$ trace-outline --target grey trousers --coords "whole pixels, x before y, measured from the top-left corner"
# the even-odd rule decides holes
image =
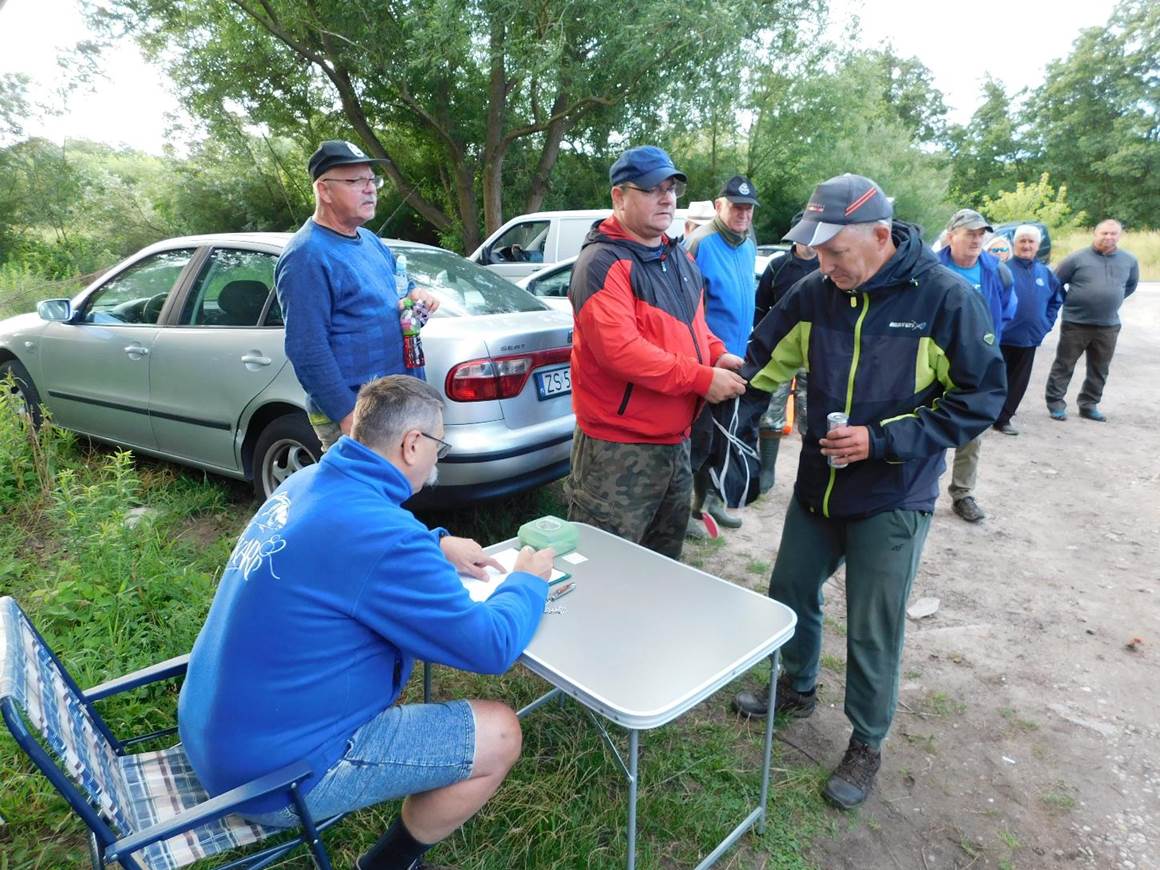
[[[1064,410],[1066,406],[1065,396],[1076,364],[1081,354],[1085,355],[1086,375],[1077,399],[1079,409],[1090,409],[1096,407],[1101,400],[1121,326],[1092,326],[1063,322],[1055,358],[1048,377],[1045,393],[1046,404],[1049,410]]]
[[[889,730],[897,704],[901,658],[905,634],[906,606],[931,521],[931,514],[912,510],[894,510],[855,520],[828,519],[809,512],[791,496],[768,595],[792,608],[798,619],[794,635],[781,650],[784,671],[796,691],[813,690],[819,673],[822,638],[824,583],[844,562],[846,566],[847,646],[845,712],[853,727],[853,736],[877,749]]]
[[[966,444],[956,449],[954,455],[951,480],[948,491],[954,501],[970,496],[975,488],[981,451],[982,435],[979,435]]]

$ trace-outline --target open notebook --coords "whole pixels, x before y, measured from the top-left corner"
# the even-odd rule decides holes
[[[461,574],[460,579],[473,601],[485,601],[511,573],[514,567],[519,551],[514,548],[509,548],[493,554],[493,558],[505,567],[502,571],[493,567],[486,568],[488,575],[488,580],[478,580],[473,577]],[[564,572],[554,568],[548,583],[553,584],[569,576]]]

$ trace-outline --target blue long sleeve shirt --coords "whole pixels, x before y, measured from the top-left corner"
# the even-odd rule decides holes
[[[275,269],[276,289],[284,317],[286,353],[308,397],[308,412],[339,422],[353,410],[358,389],[367,382],[388,374],[409,374],[423,378],[423,369],[408,369],[404,363],[403,340],[396,287],[395,257],[387,245],[371,232],[360,227],[356,237],[345,236],[308,219],[281,253]]]
[[[1063,299],[1063,292],[1059,281],[1047,266],[1035,260],[1012,257],[1006,263],[1014,278],[1014,288],[1018,301],[1015,317],[1006,327],[1002,336],[1002,344],[1015,347],[1037,347],[1053,327]]]
[[[360,443],[343,436],[317,464],[290,477],[259,510],[237,542],[194,648],[179,702],[180,736],[196,774],[212,796],[288,764],[306,760],[314,773],[303,784],[308,792],[344,753],[347,740],[357,729],[395,702],[417,658],[475,672],[500,673],[508,669],[531,641],[543,612],[548,584],[531,574],[513,573],[484,603],[473,602],[438,544],[443,530],[429,530],[400,504],[412,495],[410,484],[395,466]],[[254,800],[245,808],[252,812],[274,811],[288,804],[285,793]]]
[[[993,255],[987,252],[981,253],[974,267],[969,270],[955,265],[948,245],[938,252],[939,260],[953,272],[961,277],[977,292],[981,294],[991,314],[996,345],[1002,341],[1008,324],[1015,318],[1019,298],[1015,295],[1013,277],[1007,267]],[[977,275],[977,280],[971,274]]]
[[[723,341],[729,353],[744,357],[754,319],[756,278],[755,273],[756,246],[752,238],[747,236],[739,245],[732,244],[712,223],[700,228],[690,236],[687,244],[705,280],[705,315],[710,331]]]

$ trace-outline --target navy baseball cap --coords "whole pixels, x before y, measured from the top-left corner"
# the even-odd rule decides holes
[[[668,154],[657,146],[640,146],[625,151],[610,168],[609,177],[613,186],[629,183],[645,189],[652,188],[669,178],[675,177],[682,182],[687,182],[687,176],[676,168]]]
[[[749,204],[757,206],[758,202],[754,186],[745,176],[735,175],[723,185],[717,196],[726,198],[729,202],[736,204]]]
[[[867,177],[851,174],[845,174],[824,181],[816,187],[804,211],[804,217],[782,238],[809,246],[820,245],[832,238],[848,225],[893,218],[893,209],[891,203],[877,183]]]
[[[310,158],[308,165],[312,180],[316,180],[327,171],[336,166],[352,164],[363,164],[386,163],[386,159],[370,158],[356,146],[348,141],[338,140],[328,140],[323,142]]]

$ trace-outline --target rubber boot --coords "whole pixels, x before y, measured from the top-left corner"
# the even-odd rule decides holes
[[[774,430],[761,429],[759,437],[759,459],[760,465],[759,492],[763,494],[773,488],[775,481],[776,462],[781,438]]]

